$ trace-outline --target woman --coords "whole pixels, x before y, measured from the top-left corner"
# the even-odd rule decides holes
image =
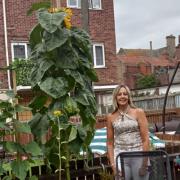
[[[124,85],[121,85],[114,89],[113,96],[113,102],[115,109],[112,113],[107,116],[107,139],[108,155],[114,174],[118,173],[120,172],[116,172],[116,166],[115,161],[116,157],[120,152],[129,151],[149,151],[149,144],[148,125],[146,117],[144,111],[141,109],[137,108],[133,105],[132,98],[130,94],[130,91],[128,87]],[[133,166],[131,161],[125,163],[125,176],[126,174],[125,180],[130,180],[133,176],[133,179],[143,179],[144,180],[149,178],[145,170],[147,166],[147,159],[141,159],[141,164],[140,162],[137,168],[137,162]],[[138,168],[138,177],[136,178],[137,174],[137,169]]]

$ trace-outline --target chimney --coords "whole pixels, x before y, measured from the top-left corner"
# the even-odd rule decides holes
[[[152,41],[150,41],[150,56],[152,57],[153,56],[152,45]]]
[[[150,49],[152,52],[152,41],[150,41]]]
[[[170,36],[166,36],[167,48],[167,52],[170,60],[172,60],[175,56],[176,51],[175,40],[175,36],[171,35]]]

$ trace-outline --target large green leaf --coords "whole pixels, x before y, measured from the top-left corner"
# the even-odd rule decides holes
[[[67,80],[63,77],[53,78],[54,77],[49,77],[47,78],[39,84],[40,89],[49,95],[56,99],[61,97],[68,93],[69,91],[69,85]]]
[[[66,69],[68,70],[65,70],[66,75],[70,76],[79,84],[83,87],[84,87],[84,83],[83,76],[77,71]]]
[[[52,50],[61,46],[68,40],[68,35],[66,30],[64,29],[58,29],[53,33],[44,33],[45,44],[47,49],[47,51],[52,51]]]
[[[0,175],[4,175],[2,174],[6,172],[5,171],[2,165],[4,164],[1,162],[0,163]]]
[[[43,29],[40,24],[39,24],[35,26],[32,30],[30,34],[30,42],[31,48],[34,48],[34,46],[40,43],[41,43],[42,39],[42,35]]]
[[[63,21],[66,14],[64,12],[54,13],[50,13],[46,11],[42,10],[38,12],[38,20],[41,25],[44,29],[50,33],[51,33],[55,32],[58,28],[59,27],[60,27]]]
[[[78,134],[77,134],[76,138],[72,141],[68,143],[68,145],[71,153],[72,152],[73,154],[77,154],[78,155],[81,149],[83,142],[81,138],[80,138]]]
[[[86,31],[85,31],[82,29],[76,28],[72,28],[71,34],[72,38],[72,41],[73,45],[79,47],[79,51],[81,51],[87,58],[88,56],[88,60],[91,62],[92,62],[92,59],[91,46],[92,48],[89,36]]]
[[[22,147],[20,146],[21,145],[15,142],[13,142],[7,141],[9,142],[5,142],[5,148],[8,152],[13,153],[15,152],[24,153],[24,151]]]
[[[30,167],[29,163],[27,162],[29,161],[25,161],[15,160],[13,162],[12,160],[11,166],[12,170],[16,177],[17,177],[21,180],[24,180],[26,178],[27,172]]]
[[[72,98],[68,96],[65,98],[64,104],[64,108],[68,114],[68,115],[72,115],[70,116],[77,114],[79,111],[76,101]]]
[[[95,70],[96,69],[88,69],[86,72],[87,75],[92,81],[97,82],[99,81],[98,78],[97,74]]]
[[[22,133],[29,133],[30,134],[31,133],[31,129],[28,123],[24,122],[16,121],[15,123],[16,131]]]
[[[84,93],[80,93],[76,95],[75,97],[76,103],[77,101],[80,105],[81,104],[85,106],[89,105],[88,99],[86,94]]]
[[[77,128],[73,126],[72,125],[71,130],[69,136],[68,142],[70,142],[74,140],[75,138],[76,140],[77,134]]]
[[[45,73],[46,73],[48,69],[52,67],[54,65],[53,61],[50,61],[46,59],[42,58],[38,59],[39,63],[38,61],[39,66],[37,74],[37,77],[35,78],[39,79],[39,82],[43,77]]]
[[[35,64],[31,71],[30,75],[30,79],[31,87],[34,88],[37,84],[39,81],[38,77],[37,79],[38,75],[37,77],[38,69],[39,67],[36,65]]]
[[[83,142],[86,138],[87,134],[87,133],[86,129],[83,127],[79,125],[78,128],[78,132],[79,136]]]
[[[44,95],[41,95],[37,96],[34,98],[33,99],[30,103],[29,106],[30,107],[34,110],[31,111],[33,111],[33,113],[38,111],[36,110],[39,110],[44,107],[44,106],[47,101],[48,97]]]
[[[32,118],[32,119],[29,123],[29,124],[31,128],[32,133],[37,137],[40,138],[46,133],[47,133],[49,127],[49,123],[48,116],[45,114],[43,115],[39,113],[36,113]]]
[[[24,148],[26,152],[32,154],[32,156],[37,156],[42,154],[42,152],[39,146],[36,142],[33,141],[28,144],[26,145],[25,146]]]
[[[45,0],[42,2],[33,3],[31,7],[27,12],[27,15],[32,15],[33,12],[38,10],[42,8],[50,8],[51,5],[50,0]]]
[[[73,70],[77,69],[78,65],[78,58],[76,54],[77,53],[74,53],[70,47],[67,44],[62,47],[64,48],[59,48],[58,51],[58,56],[56,60],[55,58],[55,60],[57,67],[61,68],[62,69],[75,69]]]
[[[42,80],[42,79],[44,75],[48,70],[49,69],[54,65],[53,61],[49,61],[46,59],[42,57],[43,58],[39,58],[38,60],[38,64],[37,65],[33,67],[30,78],[31,80],[32,87],[33,87]]]
[[[82,126],[84,127],[80,126],[78,128],[79,137],[82,139],[83,142],[86,146],[90,144],[92,139],[94,135],[94,129],[93,131],[91,127],[87,125],[88,126]]]
[[[89,102],[91,109],[91,111],[95,116],[97,112],[97,106],[95,98],[92,94],[88,94],[87,99],[88,97],[88,102]]]

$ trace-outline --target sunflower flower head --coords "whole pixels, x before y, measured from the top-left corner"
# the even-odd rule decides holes
[[[58,110],[55,110],[53,113],[53,114],[55,117],[59,117],[62,116],[63,112],[62,114],[62,111]]]
[[[65,19],[64,17],[64,22],[65,26],[67,29],[71,29],[72,24],[71,24],[72,10],[68,8],[64,8],[63,10],[66,14]]]

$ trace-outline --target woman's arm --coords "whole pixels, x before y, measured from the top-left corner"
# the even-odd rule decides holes
[[[149,137],[148,122],[145,114],[143,110],[142,109],[138,109],[138,122],[140,130],[140,134],[142,139],[143,151],[149,151]],[[148,159],[149,158],[143,158],[143,160],[141,168],[139,170],[139,174],[140,176],[144,176],[147,172]]]
[[[112,125],[112,115],[108,115],[107,118],[107,145],[108,157],[114,173],[115,173],[116,169],[115,167],[117,166],[115,166],[114,157],[114,133]]]
[[[149,143],[149,137],[148,122],[146,116],[143,110],[141,109],[136,110],[138,111],[138,122],[140,130],[140,134],[142,139],[143,149],[143,151],[149,151],[149,146],[150,148]]]

